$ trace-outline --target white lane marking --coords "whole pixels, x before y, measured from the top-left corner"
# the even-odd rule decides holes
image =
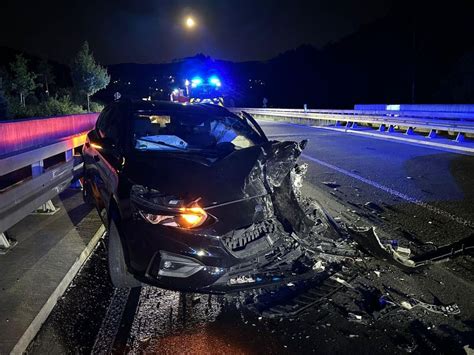
[[[10,354],[24,354],[28,346],[35,337],[57,303],[57,302],[67,289],[74,278],[82,268],[97,246],[99,241],[105,235],[105,228],[102,224],[72,265],[49,298],[18,341],[12,350]],[[69,233],[78,233],[75,229]]]
[[[455,215],[451,213],[438,208],[420,200],[416,198],[409,196],[398,191],[356,174],[321,160],[312,157],[305,154],[300,155],[304,158],[331,169],[350,177],[381,190],[386,192],[392,195],[400,198],[406,201],[417,205],[437,214],[463,225],[474,229],[474,224],[472,221],[464,219]]]

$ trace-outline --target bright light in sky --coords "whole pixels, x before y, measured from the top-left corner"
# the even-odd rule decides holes
[[[195,25],[195,20],[191,17],[187,17],[186,22],[186,26],[189,28],[193,28]]]

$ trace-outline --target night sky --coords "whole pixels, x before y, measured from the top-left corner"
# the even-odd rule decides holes
[[[357,31],[360,26],[383,16],[391,9],[392,0],[312,0],[308,1],[250,0],[211,0],[189,1],[147,0],[136,1],[116,0],[100,0],[92,1],[82,0],[18,1],[2,0],[0,14],[0,45],[47,57],[68,64],[83,41],[87,39],[98,61],[104,64],[132,62],[141,63],[160,63],[201,53],[220,59],[236,61],[265,60],[304,43],[320,47]],[[183,24],[184,18],[189,15],[195,16],[197,27],[192,31],[186,30]]]

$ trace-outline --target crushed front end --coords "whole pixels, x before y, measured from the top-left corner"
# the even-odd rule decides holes
[[[138,185],[133,186],[130,197],[131,219],[123,225],[127,240],[130,265],[135,277],[145,282],[162,287],[193,292],[222,293],[245,289],[280,285],[307,279],[324,270],[318,245],[325,240],[333,243],[341,238],[341,232],[316,202],[305,203],[299,194],[302,179],[307,167],[296,163],[306,143],[302,142],[272,142],[243,151],[238,151],[219,161],[197,167],[188,173],[195,176],[194,181],[204,181],[197,186],[190,178],[190,184],[196,188],[191,192],[180,184],[178,179],[166,190]],[[194,214],[188,219],[195,221],[201,218],[198,225],[188,226],[182,218],[185,213]],[[167,167],[172,171],[172,164]]]

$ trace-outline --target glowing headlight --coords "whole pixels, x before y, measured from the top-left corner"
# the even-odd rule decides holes
[[[200,207],[193,207],[189,208],[180,208],[178,213],[175,215],[159,215],[151,214],[140,211],[140,215],[147,221],[152,224],[157,224],[174,227],[184,228],[188,229],[195,228],[203,224],[206,220],[208,216],[206,212]]]
[[[141,211],[140,210],[140,215],[151,224],[166,224],[165,221],[172,222],[174,216],[162,215],[157,215],[145,213]]]

